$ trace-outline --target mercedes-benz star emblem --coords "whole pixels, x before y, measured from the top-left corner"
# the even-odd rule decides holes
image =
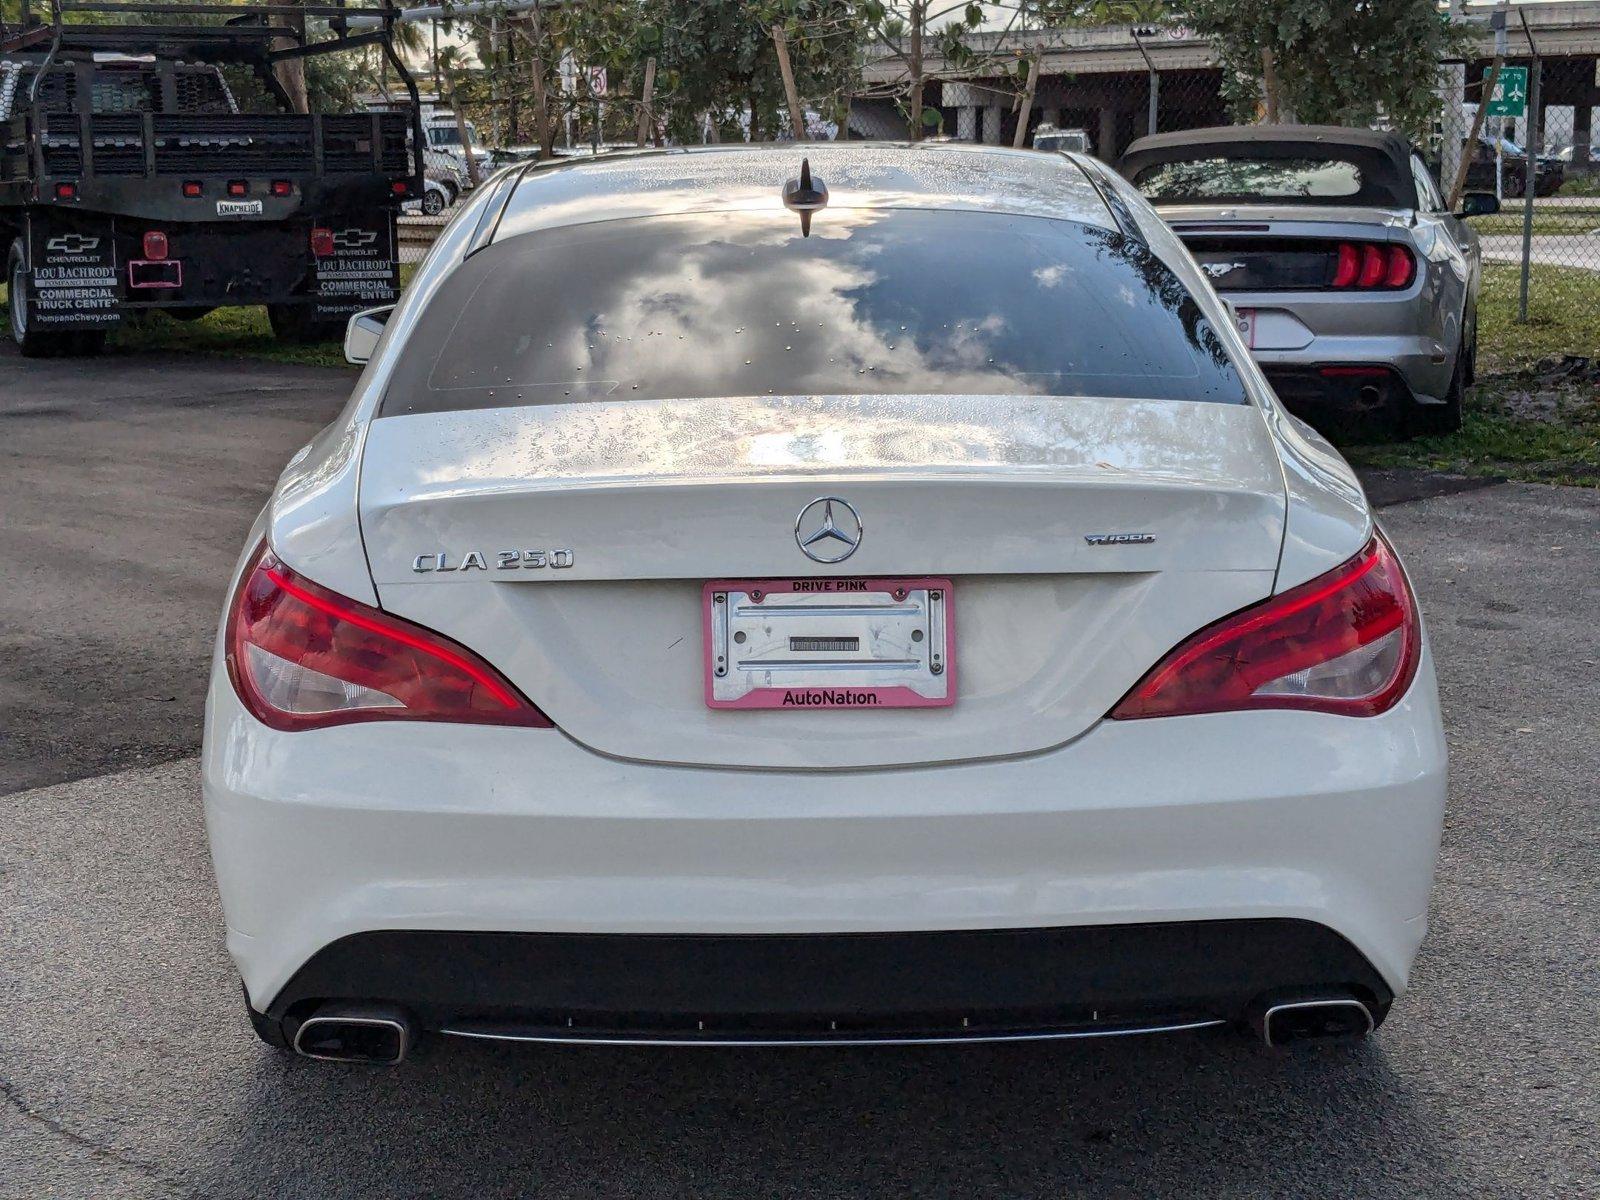
[[[863,527],[859,515],[849,503],[839,498],[825,497],[814,500],[800,512],[795,525],[795,537],[801,551],[817,563],[831,564],[841,562],[852,555],[863,538]]]

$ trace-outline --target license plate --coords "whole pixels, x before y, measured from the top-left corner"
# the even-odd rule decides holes
[[[715,709],[800,709],[940,707],[953,704],[956,696],[951,582],[942,578],[886,579],[819,578],[799,580],[717,580],[704,585],[705,703]]]

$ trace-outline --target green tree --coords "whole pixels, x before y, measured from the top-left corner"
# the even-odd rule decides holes
[[[1436,74],[1438,61],[1460,51],[1464,33],[1452,25],[1435,0],[1234,0],[1181,0],[1177,7],[1188,24],[1210,40],[1225,71],[1224,90],[1242,118],[1264,109],[1268,119],[1365,126],[1382,117],[1414,136],[1424,136],[1437,112]]]
[[[1151,9],[1147,0],[1004,0],[982,4],[968,0],[861,0],[858,6],[878,57],[899,67],[898,77],[871,94],[886,94],[896,100],[906,120],[909,137],[916,141],[940,128],[943,114],[925,106],[924,95],[928,83],[983,78],[993,91],[997,79],[1016,96],[1023,93],[1031,59],[1051,46],[1053,32],[1075,25],[1113,23],[1125,19],[1125,11]]]
[[[779,114],[787,108],[772,32],[774,25],[783,27],[801,101],[829,115],[837,115],[859,79],[859,54],[864,32],[855,4],[842,0],[646,0],[646,28],[654,42],[661,96],[655,107],[665,118],[669,133],[683,140],[698,140],[701,121],[709,117],[721,136],[743,137],[742,113],[750,111],[749,139],[762,140],[787,128]]]

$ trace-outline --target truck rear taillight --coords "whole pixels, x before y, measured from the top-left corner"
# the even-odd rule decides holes
[[[151,230],[144,233],[142,243],[143,253],[146,260],[161,261],[167,259],[169,252],[169,242],[167,234],[162,231]]]
[[[248,182],[240,180],[234,180],[227,183],[227,192],[229,196],[238,197],[242,197],[248,195]]]
[[[286,180],[273,180],[270,186],[271,194],[276,197],[288,197],[292,195],[293,191],[293,187],[290,181]]]
[[[409,191],[409,182],[402,180],[397,180],[392,182],[391,186],[392,192],[396,195],[406,195]]]
[[[55,184],[55,195],[58,200],[74,200],[77,196],[77,187],[75,183],[65,182]]]
[[[311,230],[310,239],[310,247],[314,257],[331,257],[335,252],[334,237],[331,229],[318,227]]]
[[[1345,243],[1338,244],[1335,259],[1335,271],[1330,285],[1337,289],[1355,288],[1361,290],[1384,289],[1399,290],[1409,286],[1415,277],[1415,260],[1410,250],[1403,245],[1387,243]]]
[[[181,186],[182,195],[187,198],[197,198],[202,196],[204,192],[203,184],[198,181],[184,181]]]

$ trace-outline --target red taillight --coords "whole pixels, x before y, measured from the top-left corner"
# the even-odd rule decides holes
[[[1402,244],[1338,243],[1335,256],[1335,267],[1330,286],[1336,288],[1358,287],[1364,289],[1382,288],[1402,289],[1410,285],[1415,275],[1415,260],[1411,251]]]
[[[240,180],[228,181],[226,186],[228,195],[236,197],[241,197],[248,194],[248,182]]]
[[[317,257],[329,257],[333,255],[335,250],[333,230],[326,228],[312,228],[310,236],[310,245],[312,253]]]
[[[75,183],[65,182],[55,184],[55,191],[56,198],[64,200],[71,200],[76,198],[77,190]]]
[[[1409,250],[1402,245],[1391,245],[1388,251],[1387,271],[1384,280],[1384,287],[1399,289],[1407,287],[1412,281],[1414,270],[1414,260]]]
[[[1383,278],[1385,270],[1385,255],[1376,245],[1368,244],[1362,247],[1362,262],[1357,285],[1362,288],[1369,288],[1377,286]]]
[[[152,230],[144,233],[142,241],[142,247],[145,260],[164,261],[169,255],[169,243],[166,232]]]
[[[239,698],[256,717],[274,729],[297,730],[368,720],[450,721],[550,728],[552,723],[486,662],[440,635],[325,589],[288,569],[263,544],[247,568],[230,605],[226,642],[226,665]]]
[[[1385,366],[1373,365],[1329,365],[1318,368],[1320,374],[1325,377],[1363,377],[1374,378],[1387,376],[1391,373],[1391,369]]]
[[[392,181],[391,187],[392,191],[395,195],[406,195],[409,191],[409,182],[401,180]]]
[[[1154,668],[1113,710],[1111,717],[1125,719],[1269,708],[1305,709],[1351,716],[1373,716],[1388,710],[1405,694],[1415,674],[1420,654],[1420,634],[1415,601],[1397,558],[1382,536],[1376,534],[1362,552],[1335,570],[1223,620],[1191,637]]]
[[[181,191],[183,196],[187,198],[196,198],[202,196],[204,191],[203,184],[198,181],[184,181],[181,185]]]
[[[276,197],[288,197],[292,195],[293,189],[291,182],[286,180],[273,180],[270,186],[271,194]]]
[[[1354,283],[1359,273],[1359,254],[1356,246],[1349,243],[1340,243],[1337,250],[1337,266],[1332,286],[1336,288],[1349,287]]]

